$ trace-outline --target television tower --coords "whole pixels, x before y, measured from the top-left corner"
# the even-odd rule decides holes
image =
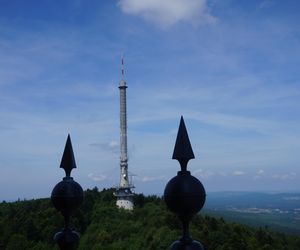
[[[127,144],[127,122],[126,99],[126,91],[127,87],[126,83],[124,79],[124,60],[122,56],[122,78],[119,85],[120,95],[120,180],[119,187],[118,185],[114,194],[117,198],[116,205],[121,208],[128,210],[132,210],[134,206],[133,202],[133,198],[134,194],[132,190],[134,187],[130,178],[128,174],[128,167]]]

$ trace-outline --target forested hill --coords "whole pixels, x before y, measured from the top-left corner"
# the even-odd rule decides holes
[[[180,237],[180,223],[174,215],[167,211],[163,201],[159,197],[136,195],[136,209],[132,212],[118,210],[115,205],[115,200],[112,194],[112,190],[104,190],[100,192],[95,188],[85,192],[85,199],[83,204],[73,217],[72,221],[75,229],[81,233],[81,238],[78,249],[85,250],[115,250],[122,249],[126,250],[167,249],[172,242]],[[1,202],[0,207],[0,249],[15,250],[40,250],[57,249],[53,242],[53,234],[63,226],[63,218],[53,207],[49,199],[39,199],[27,201],[19,201],[11,203]],[[300,249],[300,237],[292,236],[271,232],[265,229],[254,229],[238,224],[228,223],[221,219],[199,215],[194,218],[191,224],[191,236],[205,244],[207,250],[295,250]]]

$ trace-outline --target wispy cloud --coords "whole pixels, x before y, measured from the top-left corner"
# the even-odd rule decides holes
[[[143,182],[147,182],[160,181],[166,180],[166,176],[162,175],[158,176],[146,176],[139,178],[141,177],[136,177],[134,178]]]
[[[109,151],[114,153],[118,153],[119,149],[119,143],[113,140],[112,141],[105,143],[90,143],[89,145],[93,147],[97,147],[105,151]]]
[[[195,170],[193,173],[193,174],[201,179],[207,179],[215,175],[216,173],[210,170],[208,170],[198,169],[199,170]]]
[[[260,9],[267,8],[271,7],[274,3],[274,1],[272,0],[263,0],[259,5],[259,7]]]
[[[105,180],[109,179],[108,176],[100,174],[98,175],[91,173],[87,175],[89,176],[88,177],[94,181],[101,182],[101,181],[105,181]]]
[[[261,169],[257,171],[257,175],[262,175],[266,172],[265,171]]]
[[[237,170],[233,172],[232,175],[237,176],[241,176],[245,175],[245,172],[240,170]]]
[[[141,17],[146,20],[156,24],[157,25],[165,27],[173,25],[179,22],[186,22],[191,23],[195,25],[204,24],[210,24],[216,22],[216,18],[211,15],[208,8],[205,0],[166,0],[162,1],[158,0],[119,0],[118,5],[124,13],[129,14],[136,15]]]
[[[289,172],[291,173],[286,173],[276,174],[272,175],[272,178],[284,181],[293,180],[297,177],[297,174],[294,172]]]
[[[261,169],[257,171],[253,178],[256,179],[254,180],[261,179],[263,177],[265,177],[265,171],[262,169]]]
[[[14,16],[16,6],[10,0],[0,11],[3,15],[8,9],[12,14],[2,16],[0,23],[0,138],[0,166],[6,169],[1,176],[0,184],[5,182],[8,176],[16,176],[19,185],[31,186],[34,191],[37,185],[15,174],[19,168],[37,171],[48,164],[47,177],[52,173],[56,174],[52,167],[60,160],[66,134],[71,133],[74,150],[79,168],[75,172],[86,187],[94,185],[94,179],[104,186],[108,177],[119,178],[118,142],[119,126],[119,54],[123,49],[128,57],[126,67],[126,78],[128,85],[128,137],[130,158],[129,169],[139,175],[140,188],[152,190],[156,179],[159,184],[164,181],[162,175],[171,177],[170,172],[179,168],[169,163],[176,136],[180,114],[184,116],[196,158],[189,166],[192,172],[194,166],[205,166],[193,174],[214,187],[215,179],[220,180],[219,190],[227,183],[238,188],[248,185],[253,187],[253,179],[257,178],[257,184],[264,189],[265,181],[270,182],[270,187],[275,188],[279,182],[290,188],[297,188],[299,177],[298,158],[300,136],[299,115],[300,108],[299,65],[300,52],[298,40],[299,26],[294,20],[298,12],[281,1],[263,1],[244,3],[192,0],[119,0],[115,1],[94,1],[94,9],[81,2],[74,7],[64,4],[60,13],[51,13],[54,8],[33,8],[31,3],[24,3],[23,7],[31,10],[21,17]],[[166,28],[162,30],[149,29],[147,22]],[[215,14],[220,21],[215,25],[209,25],[216,21]],[[199,29],[192,26],[200,24],[206,24]],[[265,9],[273,3],[271,12]],[[32,11],[40,11],[37,16]],[[61,13],[69,13],[68,18]],[[36,19],[46,16],[42,21]],[[262,9],[257,9],[260,2]]]

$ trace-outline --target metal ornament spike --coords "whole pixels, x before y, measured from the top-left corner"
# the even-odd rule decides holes
[[[73,168],[76,168],[76,164],[73,150],[71,140],[69,133],[68,135],[64,151],[61,162],[60,167],[64,169],[66,174],[66,177],[70,177],[70,174]]]
[[[62,181],[56,184],[52,191],[51,196],[51,200],[54,206],[57,210],[61,212],[64,217],[65,221],[65,225],[63,229],[55,234],[54,240],[59,246],[60,250],[73,250],[77,245],[80,237],[78,233],[71,228],[70,223],[70,218],[72,213],[80,206],[83,201],[83,190],[79,183],[75,182],[71,176],[70,178],[70,174],[73,168],[76,168],[76,164],[71,142],[70,135],[68,135],[61,162],[60,167],[64,169],[66,174]]]
[[[182,223],[182,228],[183,230],[181,238],[173,243],[170,248],[172,250],[204,250],[203,245],[199,242],[192,239],[189,233],[189,224],[193,216],[201,210],[205,202],[206,194],[204,187],[200,181],[195,177],[191,175],[190,171],[187,171],[187,164],[189,160],[195,158],[184,122],[183,117],[181,117],[178,133],[172,158],[178,160],[181,166],[181,171],[177,171],[177,176],[173,177],[167,184],[164,191],[164,199],[169,210],[177,214]]]
[[[181,170],[186,172],[187,168],[187,164],[190,159],[194,159],[195,158],[191,144],[189,138],[185,124],[183,117],[182,115],[181,118],[174,149],[172,159],[177,159],[181,166]]]

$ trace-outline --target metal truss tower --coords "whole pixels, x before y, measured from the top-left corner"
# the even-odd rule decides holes
[[[134,186],[128,173],[128,167],[127,144],[127,121],[126,98],[126,91],[127,87],[126,83],[124,79],[124,61],[122,57],[122,78],[119,85],[120,95],[120,181],[119,186],[117,186],[114,194],[117,198],[116,205],[121,208],[128,210],[132,210],[134,206],[133,199],[134,194],[132,190]]]

